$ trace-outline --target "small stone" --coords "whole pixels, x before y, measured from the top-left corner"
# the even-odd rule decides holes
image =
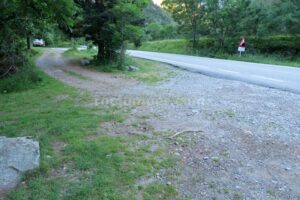
[[[290,167],[286,167],[284,168],[286,171],[290,171],[292,169]]]
[[[194,114],[198,114],[199,112],[200,111],[193,109],[195,110],[192,110],[193,115]]]
[[[90,64],[90,61],[88,59],[84,58],[80,60],[81,65],[85,66]]]
[[[181,154],[177,152],[175,153],[174,154],[174,155],[179,157],[180,155]]]
[[[128,67],[128,71],[133,72],[134,71],[138,71],[139,69],[139,68],[131,65]]]
[[[202,159],[207,160],[210,158],[206,156]]]
[[[165,184],[169,186],[171,185],[171,182],[169,181]]]

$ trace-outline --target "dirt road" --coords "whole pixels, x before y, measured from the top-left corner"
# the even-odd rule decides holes
[[[213,78],[176,69],[177,76],[156,86],[148,86],[133,79],[117,75],[92,71],[70,64],[61,57],[62,50],[53,49],[46,52],[38,61],[39,66],[50,75],[72,86],[91,92],[97,105],[90,101],[91,106],[104,106],[108,102],[117,104],[121,108],[126,109],[130,107],[130,117],[125,122],[117,124],[102,124],[103,131],[108,134],[132,134],[139,129],[143,129],[145,133],[160,135],[171,155],[178,160],[177,168],[167,172],[163,171],[156,177],[148,177],[149,181],[143,180],[144,184],[154,181],[162,181],[166,183],[175,185],[182,199],[256,199],[260,200],[275,199],[285,199],[300,200],[300,95],[252,85],[240,82]],[[162,144],[153,144],[153,148],[157,146]]]

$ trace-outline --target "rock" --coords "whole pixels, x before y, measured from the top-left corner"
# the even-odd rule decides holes
[[[292,169],[289,167],[285,167],[284,170],[286,171],[290,171]]]
[[[134,72],[132,71],[138,71],[139,69],[139,68],[131,65],[129,66],[128,67],[128,71]]]
[[[5,137],[0,137],[0,193],[9,190],[13,189],[19,182],[23,173],[27,171],[35,169],[39,167],[40,152],[39,151],[39,143],[36,141],[28,137],[9,138]]]
[[[207,160],[210,158],[206,156],[202,159]]]
[[[80,60],[80,64],[84,66],[89,65],[90,64],[90,60],[85,58],[84,58]]]
[[[180,153],[176,152],[173,154],[178,157],[180,157]]]
[[[192,112],[194,114],[198,114],[200,112],[197,110],[193,109]]]

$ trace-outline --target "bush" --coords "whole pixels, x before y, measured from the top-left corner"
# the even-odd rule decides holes
[[[216,39],[203,37],[198,41],[197,48],[192,51],[191,42],[183,40],[166,40],[150,42],[145,42],[138,50],[153,51],[171,53],[189,54],[193,54],[213,57],[217,54],[236,54],[239,43],[241,39],[237,37],[233,38],[227,38],[222,42]],[[247,37],[247,53],[254,54],[271,54],[278,55],[286,57],[295,57],[299,55],[300,51],[300,36],[271,36],[269,37]]]
[[[39,55],[39,53],[35,51],[30,51],[27,55],[29,61],[24,64],[21,67],[19,66],[17,71],[13,74],[10,74],[0,79],[0,93],[8,93],[26,90],[32,88],[40,82],[42,81],[42,75],[40,71],[35,67],[34,62],[35,58]]]
[[[42,79],[39,71],[35,69],[34,69],[30,66],[25,66],[27,67],[23,67],[20,71],[15,74],[0,80],[0,93],[9,93],[14,92],[21,91],[32,88],[33,87],[38,83],[42,81]]]
[[[248,37],[246,38],[247,42],[247,52],[249,53],[272,54],[276,54],[284,56],[292,56],[290,57],[298,56],[300,51],[300,36],[272,36],[268,37]],[[237,38],[226,38],[223,47],[215,44],[215,48],[220,50],[224,53],[228,53],[231,54],[237,52],[237,48],[239,44],[240,38],[236,37]],[[210,41],[206,41],[200,40],[200,43],[206,43]],[[207,39],[210,40],[212,39]]]

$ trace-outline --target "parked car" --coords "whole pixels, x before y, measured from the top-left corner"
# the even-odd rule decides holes
[[[33,46],[45,46],[45,43],[43,39],[34,39],[33,42]]]

